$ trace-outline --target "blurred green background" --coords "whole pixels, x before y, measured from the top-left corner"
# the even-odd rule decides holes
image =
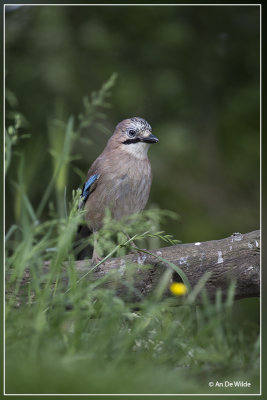
[[[112,109],[108,110],[105,125],[111,134],[116,124],[126,117],[139,116],[147,119],[160,141],[159,145],[153,146],[149,152],[154,177],[149,204],[176,211],[181,217],[180,222],[170,222],[162,228],[184,242],[218,239],[239,232],[251,231],[259,227],[259,37],[259,7],[243,6],[168,6],[164,7],[137,6],[23,6],[15,9],[6,7],[6,87],[17,96],[18,104],[8,95],[7,114],[16,107],[30,123],[24,131],[32,136],[18,143],[16,150],[26,152],[27,158],[24,173],[25,189],[35,206],[50,181],[53,168],[52,158],[48,151],[51,146],[51,137],[56,137],[57,131],[51,133],[50,122],[52,118],[66,119],[72,114],[76,116],[82,111],[82,98],[101,86],[114,71],[119,74],[111,98]],[[85,174],[92,162],[103,149],[108,137],[94,126],[83,131],[84,138],[92,139],[91,145],[86,145],[81,141],[76,144],[74,153],[82,157],[73,161],[68,169],[67,197],[73,189],[82,185],[81,171]],[[6,189],[7,200],[6,215],[7,228],[19,215],[14,199],[16,192],[10,181],[17,180],[18,165],[13,161],[9,171]]]
[[[148,207],[155,206],[174,211],[180,215],[179,221],[167,221],[162,228],[184,243],[224,238],[235,232],[245,233],[259,228],[260,220],[260,47],[260,9],[256,6],[104,6],[20,6],[6,8],[5,31],[6,83],[6,118],[9,137],[15,137],[12,149],[12,161],[8,166],[6,182],[6,230],[14,224],[25,226],[22,196],[26,193],[35,210],[48,192],[50,205],[44,201],[37,215],[43,223],[50,218],[54,206],[56,215],[64,215],[64,198],[71,200],[72,190],[81,187],[89,167],[102,150],[117,123],[126,117],[139,116],[147,120],[160,140],[149,152],[154,177]],[[243,367],[257,374],[256,353],[248,360],[246,356],[259,332],[259,299],[246,299],[234,303],[231,322],[233,339],[231,346],[221,347],[220,352],[225,370],[231,374],[228,363],[232,356],[238,360],[232,366],[236,372]],[[90,126],[81,129],[78,115],[83,113],[83,98],[99,88],[114,73],[118,74],[109,102],[113,107],[102,110],[107,119],[94,120]],[[12,346],[20,343],[17,333],[25,340],[36,336],[31,332],[27,334],[16,325],[28,320],[19,309],[20,320],[14,311],[14,327],[8,338],[15,355],[8,357],[11,366],[24,367],[25,352],[18,363],[16,347]],[[79,138],[63,150],[66,121],[70,127],[74,120],[74,131],[79,131]],[[207,330],[203,347],[205,355],[212,357],[209,345],[218,337],[215,332]],[[58,166],[53,156],[68,154],[54,183],[51,178]],[[41,350],[44,343],[54,345],[54,336],[44,331],[44,342],[40,341]],[[16,130],[16,117],[18,111],[22,114],[20,127]],[[36,369],[33,362],[33,370],[29,369],[29,382],[35,382],[30,373]],[[191,368],[184,381],[191,381]],[[216,357],[211,370],[216,374]],[[242,347],[234,343],[243,337]],[[52,182],[56,190],[47,191]],[[154,363],[151,374],[154,385]],[[26,240],[26,233],[21,233],[22,240]],[[91,346],[93,356],[99,355]],[[108,339],[103,336],[103,343],[108,344]],[[110,316],[110,305],[105,303]],[[60,311],[59,316],[64,319],[64,313]],[[110,325],[116,330],[115,322]]]

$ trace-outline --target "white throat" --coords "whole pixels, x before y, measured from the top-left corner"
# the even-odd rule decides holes
[[[143,142],[136,142],[138,143],[133,143],[126,145],[124,144],[123,146],[123,150],[126,152],[139,159],[143,159],[147,158],[147,154],[150,144]]]

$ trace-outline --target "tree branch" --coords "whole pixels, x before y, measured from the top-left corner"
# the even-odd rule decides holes
[[[171,267],[156,257],[159,256],[180,267],[186,275],[192,287],[196,285],[201,277],[208,271],[212,274],[207,281],[205,287],[210,298],[214,300],[217,289],[221,288],[223,299],[227,294],[229,285],[232,280],[236,280],[235,299],[260,296],[260,230],[244,234],[236,233],[226,239],[208,241],[199,243],[182,244],[151,250],[154,255],[135,253],[119,258],[110,259],[83,278],[91,280],[102,278],[110,271],[117,272],[112,280],[113,273],[105,284],[109,287],[115,287],[118,296],[129,298],[129,291],[127,284],[126,264],[137,263],[140,267],[133,270],[134,286],[136,291],[130,299],[135,300],[140,299],[140,295],[146,295],[154,289],[165,271]],[[75,261],[79,278],[83,277],[91,268],[90,260]],[[172,273],[172,279],[180,281],[177,273]],[[50,271],[48,264],[44,268],[46,272]],[[24,276],[24,283],[31,278]],[[68,264],[64,262],[66,269]]]

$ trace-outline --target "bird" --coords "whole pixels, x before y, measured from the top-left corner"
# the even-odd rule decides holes
[[[87,177],[83,186],[79,204],[79,209],[83,209],[87,227],[85,235],[95,234],[102,228],[106,208],[109,208],[113,219],[119,220],[123,217],[142,211],[146,206],[149,196],[152,180],[151,164],[148,158],[148,150],[151,144],[159,142],[158,138],[152,134],[152,129],[149,123],[145,119],[138,117],[133,117],[122,120],[116,127],[113,134],[109,139],[103,151],[93,163],[88,171]],[[92,261],[93,265],[101,260],[96,251],[96,242],[94,242],[94,247]]]

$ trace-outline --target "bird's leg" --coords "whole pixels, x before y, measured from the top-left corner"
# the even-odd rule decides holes
[[[132,241],[131,240],[130,244],[132,247],[137,248],[138,246]],[[123,232],[129,241],[131,238],[128,233],[124,232]]]
[[[99,263],[102,259],[101,258],[98,254],[96,249],[97,243],[97,233],[94,232],[93,234],[94,236],[94,245],[92,259],[92,264],[95,265]]]
[[[130,244],[140,255],[142,252],[138,251],[138,246],[133,242],[135,241],[131,241]],[[123,232],[126,236],[128,239],[129,241],[131,238],[128,233],[124,232]]]

